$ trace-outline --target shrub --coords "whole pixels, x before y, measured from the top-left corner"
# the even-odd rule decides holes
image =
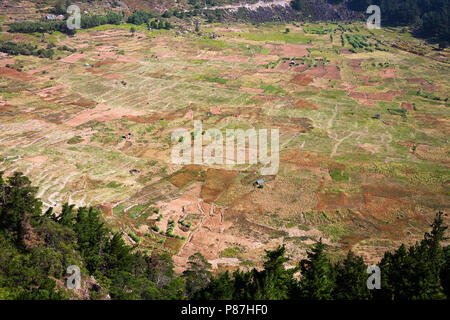
[[[140,237],[139,237],[135,234],[132,232],[131,232],[127,235],[129,235],[131,239],[132,239],[137,243],[141,242],[140,241]]]

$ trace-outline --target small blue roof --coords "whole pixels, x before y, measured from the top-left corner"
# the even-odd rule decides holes
[[[264,180],[257,180],[256,183],[260,184],[264,183]]]

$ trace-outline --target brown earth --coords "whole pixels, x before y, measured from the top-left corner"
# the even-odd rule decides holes
[[[130,115],[135,116],[143,115],[144,113],[141,111],[119,107],[110,107],[103,104],[99,104],[93,109],[83,111],[77,115],[73,118],[67,121],[66,124],[74,127],[92,120],[96,120],[102,122],[104,122],[122,118],[124,116]]]
[[[233,171],[218,169],[208,169],[206,173],[205,183],[202,187],[201,193],[200,195],[203,200],[209,203],[214,202],[222,192],[226,190],[230,185],[234,178],[238,175],[238,171]]]
[[[198,165],[189,165],[176,173],[171,177],[169,179],[170,182],[179,188],[181,188],[189,183],[193,181],[205,181],[205,179],[202,175],[202,173],[206,171],[205,170],[202,166]]]
[[[298,108],[305,109],[318,110],[318,106],[314,104],[307,101],[302,100],[300,99],[295,103],[295,107]]]
[[[34,77],[25,73],[21,72],[11,68],[5,67],[0,67],[0,77],[8,78],[10,79],[26,81],[30,81],[34,79]]]
[[[313,77],[307,75],[301,74],[299,74],[295,76],[294,77],[290,82],[292,83],[299,84],[305,86],[309,84],[314,80]]]
[[[65,63],[69,63],[72,64],[77,62],[81,59],[86,57],[88,55],[81,53],[73,53],[73,54],[66,57],[58,61],[60,61]]]

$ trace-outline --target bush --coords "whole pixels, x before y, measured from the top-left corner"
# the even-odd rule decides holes
[[[131,239],[132,239],[137,243],[141,242],[140,241],[140,237],[135,234],[132,232],[131,232],[127,235],[129,235]]]
[[[54,50],[50,48],[46,49],[42,48],[38,48],[37,46],[33,46],[29,44],[20,44],[13,42],[0,42],[0,52],[8,53],[10,55],[25,55],[29,56],[30,55],[37,56],[43,58],[52,58],[54,54]]]

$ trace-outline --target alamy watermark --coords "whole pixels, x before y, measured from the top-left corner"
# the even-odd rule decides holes
[[[69,276],[66,283],[67,287],[68,288],[73,290],[74,289],[80,289],[81,287],[81,273],[80,268],[76,265],[71,265],[67,268],[66,272]]]
[[[370,290],[377,289],[381,289],[381,271],[379,266],[375,265],[370,265],[367,269],[367,274],[371,275],[367,278],[366,284],[368,289]]]
[[[67,9],[67,13],[70,15],[67,20],[67,27],[70,31],[71,30],[81,29],[81,13],[80,8],[76,5],[70,5]]]
[[[268,152],[269,147],[268,134],[268,129],[261,129],[257,130],[252,128],[246,130],[238,129],[226,129],[225,140],[220,129],[214,129],[202,130],[202,121],[194,120],[194,130],[192,134],[187,129],[179,128],[172,132],[172,142],[179,142],[172,150],[171,159],[174,164],[191,164],[210,165],[215,164],[220,165],[224,164],[228,165],[245,164],[247,159],[249,164],[260,164],[265,166],[260,168],[261,175],[272,175],[278,173],[279,163],[279,129],[270,129],[270,156]],[[207,145],[203,145],[204,142],[211,142]],[[246,142],[248,139],[248,148],[246,148]]]
[[[371,5],[367,8],[366,13],[368,14],[372,14],[368,17],[367,24],[367,28],[370,29],[380,29],[381,27],[381,10],[379,6],[375,5]]]

